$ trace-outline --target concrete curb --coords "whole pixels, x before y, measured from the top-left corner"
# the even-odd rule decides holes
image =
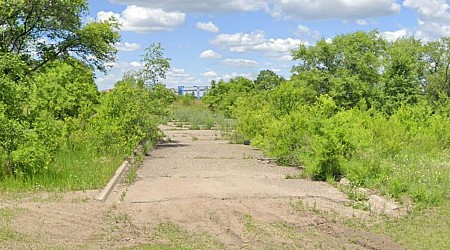
[[[121,165],[116,171],[114,175],[107,184],[102,191],[102,192],[94,199],[99,201],[104,202],[106,201],[110,194],[122,177],[135,162],[136,158],[139,153],[144,151],[144,146],[140,145],[136,147],[136,148],[133,152],[133,154],[129,159],[124,161]]]
[[[122,164],[116,171],[114,175],[107,184],[100,194],[95,198],[96,200],[104,202],[107,199],[111,192],[120,180],[123,175],[128,169],[130,165],[130,163],[126,159]]]

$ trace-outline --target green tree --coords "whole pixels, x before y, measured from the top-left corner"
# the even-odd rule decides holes
[[[428,68],[426,72],[426,78],[424,90],[429,101],[438,101],[442,97],[450,98],[450,37],[441,38],[441,39],[437,41],[432,41],[425,45],[425,60],[428,64]]]
[[[127,74],[133,77],[140,82],[145,85],[149,87],[156,85],[161,84],[161,79],[165,79],[166,73],[170,68],[170,58],[164,57],[164,49],[160,43],[153,43],[145,49],[146,53],[142,57],[142,68],[136,71],[132,71]]]
[[[254,82],[255,88],[258,90],[271,90],[273,89],[281,83],[284,79],[276,74],[276,73],[270,70],[263,70],[261,71],[260,71],[255,81]]]
[[[407,104],[414,104],[419,102],[422,81],[424,81],[424,73],[423,48],[421,42],[413,38],[405,38],[403,39],[399,39],[388,46],[384,65],[383,80],[384,84],[383,89],[383,109],[387,114],[391,114],[402,105]]]
[[[363,99],[370,104],[377,99],[376,92],[380,85],[380,69],[382,65],[382,58],[385,52],[386,41],[381,38],[378,32],[373,31],[368,33],[364,32],[357,32],[350,34],[336,36],[332,41],[322,39],[312,46],[300,45],[298,49],[292,52],[294,60],[298,60],[300,64],[293,68],[294,76],[302,84],[302,88],[308,89],[305,93],[309,94],[308,99],[314,102],[319,95],[327,94],[333,98],[338,106],[346,108],[352,108]]]
[[[31,88],[30,107],[31,117],[35,117],[41,112],[45,110],[51,114],[57,119],[63,120],[67,118],[77,118],[84,112],[92,113],[95,105],[99,103],[99,93],[94,81],[94,75],[91,69],[82,63],[73,60],[70,64],[60,61],[56,61],[49,64],[45,71],[36,75],[33,79]]]
[[[106,70],[105,63],[114,61],[116,49],[114,45],[120,38],[117,30],[118,26],[117,22],[113,19],[106,21],[95,21],[84,24],[82,19],[86,16],[88,9],[88,2],[84,0],[2,0],[0,4],[0,53],[12,53],[20,56],[29,66],[29,72],[34,72],[53,60],[75,57],[100,70]]]

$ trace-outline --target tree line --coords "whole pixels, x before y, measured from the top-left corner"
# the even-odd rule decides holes
[[[95,83],[95,70],[106,72],[107,65],[115,61],[116,45],[120,40],[118,21],[112,18],[105,21],[84,21],[88,12],[88,2],[84,0],[65,1],[57,0],[18,0],[14,1],[0,1],[0,183],[7,179],[30,182],[42,175],[56,175],[65,170],[55,163],[55,157],[65,154],[95,152],[95,158],[115,154],[124,157],[130,153],[138,143],[147,140],[156,140],[160,135],[157,126],[168,111],[169,104],[174,100],[174,95],[160,84],[159,80],[165,76],[165,72],[169,67],[169,59],[164,57],[161,45],[151,43],[142,59],[142,69],[128,73],[108,93],[100,92]],[[101,170],[94,164],[90,174],[94,175]]]
[[[402,38],[392,42],[388,41],[377,31],[338,35],[330,41],[322,39],[311,46],[301,45],[291,53],[295,62],[290,79],[284,79],[270,70],[262,70],[255,81],[240,77],[225,81],[212,82],[210,90],[203,100],[213,110],[220,111],[237,120],[236,138],[248,140],[282,164],[302,167],[304,175],[313,179],[334,182],[346,177],[355,185],[378,189],[383,193],[399,198],[406,194],[422,204],[437,204],[448,197],[450,174],[446,153],[450,145],[450,37],[425,43],[412,37]]]

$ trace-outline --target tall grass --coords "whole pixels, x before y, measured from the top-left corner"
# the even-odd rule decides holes
[[[33,175],[32,177],[24,178],[19,180],[12,176],[6,176],[0,183],[0,191],[14,191],[18,190],[39,191],[63,191],[82,190],[95,189],[104,187],[126,156],[125,154],[115,154],[99,153],[95,148],[85,147],[80,147],[75,149],[61,148],[57,153],[52,164],[38,175]]]
[[[205,129],[207,130],[212,129],[216,129],[228,133],[235,129],[235,120],[226,118],[223,114],[213,112],[207,109],[206,104],[205,106],[201,100],[196,100],[186,101],[186,97],[181,97],[174,105],[173,115],[165,120],[172,120],[178,126],[188,125],[190,129],[194,130]]]

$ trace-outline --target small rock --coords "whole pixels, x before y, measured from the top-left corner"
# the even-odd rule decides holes
[[[367,189],[361,188],[356,188],[356,192],[361,195],[365,197],[366,197],[370,195],[370,193]]]
[[[347,186],[351,185],[350,184],[350,181],[348,179],[344,178],[342,178],[339,183],[342,185]]]

